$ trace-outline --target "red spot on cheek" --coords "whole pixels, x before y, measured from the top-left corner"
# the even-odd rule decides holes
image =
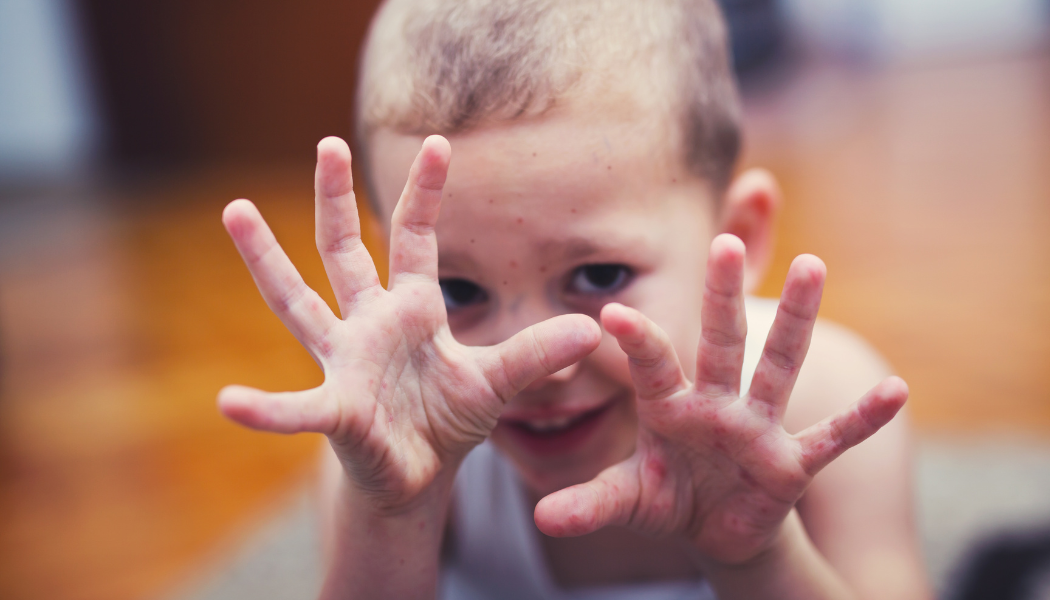
[[[518,263],[514,260],[511,260],[509,264],[510,268],[516,268],[518,267]]]
[[[539,269],[539,270],[541,273],[545,273],[547,269],[546,268],[545,266],[541,266]]]
[[[505,280],[503,281],[502,282],[503,285],[507,285],[508,283],[509,282]]]
[[[473,239],[470,239],[470,243],[473,243],[471,244],[475,243],[475,239],[471,238]]]
[[[516,220],[517,223],[519,224],[523,224],[524,221],[522,217],[518,217]]]
[[[573,208],[571,209],[571,213],[575,214],[577,213],[577,209]]]
[[[491,199],[491,197],[488,201],[489,204],[493,204],[494,203],[494,199]]]

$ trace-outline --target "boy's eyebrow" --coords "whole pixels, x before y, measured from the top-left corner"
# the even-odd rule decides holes
[[[479,267],[478,263],[468,254],[451,251],[439,252],[439,269],[443,268],[462,271],[477,271]]]
[[[539,244],[538,253],[547,258],[557,258],[569,260],[577,260],[623,247],[629,244],[629,240],[618,239],[609,241],[605,244],[600,244],[589,238],[577,237],[572,237],[564,240],[547,240]]]
[[[545,239],[536,243],[534,247],[537,255],[544,261],[577,261],[594,255],[622,249],[631,246],[632,238],[606,240],[608,243],[600,244],[589,238],[575,237],[560,239]],[[446,250],[439,253],[439,268],[467,272],[476,272],[481,268],[479,263],[467,252],[458,252],[454,250]]]

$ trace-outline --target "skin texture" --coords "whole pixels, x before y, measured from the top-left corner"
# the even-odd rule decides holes
[[[372,140],[379,208],[391,221],[391,281],[383,291],[360,238],[345,143],[328,137],[318,147],[318,245],[344,317],[336,318],[302,282],[248,202],[231,202],[223,219],[268,303],[323,366],[326,383],[314,390],[277,395],[233,386],[220,392],[220,408],[228,417],[252,427],[278,432],[319,431],[329,436],[335,454],[327,478],[330,568],[325,597],[432,597],[455,470],[469,449],[489,436],[513,463],[536,500],[535,523],[551,537],[580,536],[600,529],[623,541],[642,535],[658,540],[653,551],[680,558],[710,580],[721,598],[886,597],[875,581],[899,580],[896,597],[923,597],[924,585],[918,572],[895,563],[876,574],[851,556],[915,556],[908,526],[905,473],[892,473],[902,451],[869,465],[885,479],[874,483],[892,492],[888,539],[875,544],[838,534],[829,523],[863,517],[864,501],[841,508],[835,480],[820,486],[814,479],[828,464],[890,422],[908,396],[904,382],[893,376],[849,399],[815,379],[804,410],[785,427],[785,415],[812,338],[826,269],[814,256],[796,258],[749,394],[739,396],[745,331],[744,289],[760,277],[778,196],[770,178],[762,173],[746,174],[729,191],[719,212],[706,184],[690,176],[662,146],[659,131],[638,122],[573,111],[451,137],[457,158],[450,164],[449,142],[381,132]],[[515,421],[574,416],[603,407],[594,431],[568,452],[539,454],[513,434]],[[813,544],[796,507],[811,484],[829,520],[813,517],[820,535]],[[486,293],[470,302],[445,306],[438,280],[468,280]],[[594,287],[581,274],[588,265],[621,265],[625,275],[616,286]],[[879,382],[881,364],[862,356],[843,390]],[[614,581],[600,569],[582,583],[553,567],[569,585]],[[565,555],[555,542],[547,542],[548,559]],[[882,443],[893,449],[902,445],[899,435]],[[840,355],[844,342],[819,355]]]

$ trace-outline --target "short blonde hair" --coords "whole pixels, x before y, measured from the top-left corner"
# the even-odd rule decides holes
[[[489,124],[543,114],[572,96],[630,78],[667,109],[675,144],[689,170],[721,191],[730,179],[740,149],[739,102],[729,62],[726,29],[720,12],[713,0],[387,0],[375,17],[365,41],[355,114],[357,155],[369,184],[368,143],[373,132],[385,128],[408,134],[456,134]]]

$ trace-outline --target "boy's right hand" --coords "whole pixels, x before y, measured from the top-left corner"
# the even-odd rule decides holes
[[[452,149],[443,137],[427,137],[410,171],[408,181],[391,218],[389,289],[384,289],[362,240],[351,176],[349,147],[339,138],[327,138],[319,144],[316,177],[316,241],[343,317],[338,319],[316,292],[307,287],[254,206],[245,199],[228,204],[222,219],[268,305],[322,367],[326,379],[321,386],[307,391],[272,393],[240,386],[228,386],[219,393],[219,406],[225,416],[251,428],[282,433],[315,432],[326,434],[351,481],[381,513],[395,514],[413,507],[435,489],[449,489],[461,458],[490,434],[506,402],[532,381],[575,363],[595,349],[602,335],[596,322],[584,315],[565,315],[537,324],[494,347],[467,347],[456,342],[450,331],[438,276],[438,258],[435,228]]]

